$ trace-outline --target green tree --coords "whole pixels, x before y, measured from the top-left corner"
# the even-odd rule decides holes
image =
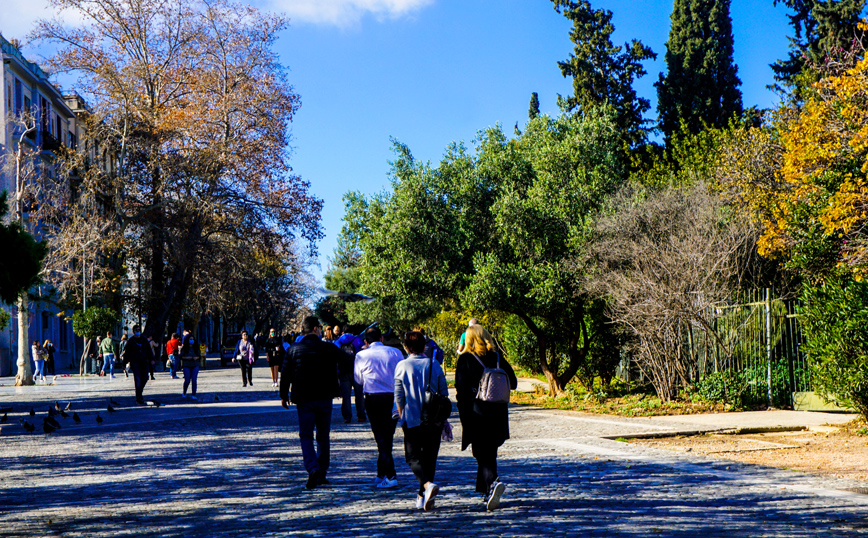
[[[679,130],[681,122],[685,124],[688,132],[697,133],[707,127],[725,127],[732,117],[742,115],[742,96],[738,88],[741,83],[733,57],[733,47],[732,24],[730,16],[730,0],[675,0],[671,19],[672,23],[665,58],[668,72],[661,74],[657,83],[659,126],[668,144],[673,134]]]
[[[556,11],[562,14],[574,24],[569,36],[575,47],[567,61],[558,62],[562,75],[573,79],[573,95],[562,101],[562,106],[569,111],[577,109],[581,114],[601,106],[610,106],[615,112],[615,123],[629,144],[634,147],[643,143],[647,136],[649,120],[644,119],[644,115],[650,108],[650,101],[637,96],[633,86],[635,80],[647,74],[642,64],[645,60],[656,59],[656,53],[636,39],[622,47],[612,45],[611,34],[615,31],[612,22],[612,12],[604,9],[593,10],[588,0],[552,0]]]
[[[5,190],[0,196],[0,251],[15,254],[15,263],[6,263],[0,264],[0,301],[7,304],[11,304],[17,301],[20,296],[40,281],[39,275],[42,268],[42,262],[47,252],[47,244],[43,241],[36,241],[33,236],[26,232],[18,221],[13,221],[6,225],[2,224],[6,219],[9,208],[7,202],[7,194]]]
[[[537,92],[533,92],[530,99],[528,116],[530,121],[539,116],[540,112],[538,94]]]
[[[121,318],[119,313],[108,308],[92,306],[84,310],[78,310],[73,315],[73,332],[77,335],[85,339],[84,349],[80,361],[80,375],[84,375],[84,367],[88,354],[88,350],[92,348],[93,344],[92,340],[99,335],[105,335],[106,332],[115,330]]]
[[[815,0],[774,0],[774,5],[783,4],[792,10],[792,14],[788,15],[795,36],[790,38],[788,59],[777,61],[771,65],[777,84],[775,88],[781,91],[789,91],[798,103],[804,99],[803,91],[820,77],[816,67],[821,65],[829,54],[833,56],[851,48],[853,41],[863,34],[858,28],[867,0],[839,0],[835,1]]]

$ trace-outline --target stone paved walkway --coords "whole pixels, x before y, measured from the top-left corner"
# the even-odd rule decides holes
[[[255,370],[255,389],[242,389],[235,369],[210,369],[200,373],[200,402],[179,399],[181,382],[162,374],[146,388],[146,397],[166,404],[158,408],[133,407],[132,378],[59,378],[56,386],[17,388],[0,385],[0,407],[13,406],[7,423],[0,425],[0,536],[135,537],[398,536],[720,536],[783,537],[868,535],[868,495],[853,493],[861,484],[760,467],[660,452],[607,439],[621,432],[670,427],[654,420],[598,416],[511,407],[512,438],[500,449],[500,474],[508,486],[501,509],[488,514],[473,489],[476,464],[468,452],[461,452],[458,440],[442,445],[437,482],[442,486],[434,513],[419,512],[413,508],[416,485],[403,459],[403,446],[398,432],[395,453],[400,488],[382,492],[373,487],[376,450],[368,424],[343,424],[336,405],[332,433],[331,485],[306,492],[294,411],[281,410],[264,368]],[[52,434],[26,434],[17,421],[35,408],[38,428],[49,404],[70,402],[83,420],[81,426],[60,418],[63,428]],[[115,414],[105,411],[109,397],[120,403]],[[97,411],[106,420],[101,426],[95,423]]]

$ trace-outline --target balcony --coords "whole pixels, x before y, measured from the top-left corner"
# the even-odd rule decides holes
[[[43,151],[51,151],[56,153],[61,147],[61,142],[51,134],[47,131],[44,130],[42,133],[43,137]]]

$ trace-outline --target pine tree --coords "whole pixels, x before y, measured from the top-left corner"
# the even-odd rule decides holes
[[[778,61],[771,65],[777,84],[771,88],[784,92],[788,91],[795,100],[801,101],[801,89],[817,80],[818,76],[811,66],[819,66],[827,55],[833,55],[850,49],[854,39],[858,39],[860,35],[857,26],[864,11],[867,0],[774,0],[775,5],[781,3],[794,11],[789,17],[795,36],[790,38],[790,51],[787,59]]]
[[[689,133],[699,133],[704,126],[722,127],[734,116],[742,113],[742,96],[738,87],[741,83],[733,57],[733,39],[730,12],[730,0],[675,0],[672,16],[672,21],[665,58],[667,70],[655,85],[658,91],[659,126],[668,144],[673,133],[678,131],[683,121]]]
[[[540,112],[538,96],[538,92],[533,92],[530,100],[528,116],[529,116],[529,120],[532,120],[539,116]]]
[[[556,11],[562,14],[574,24],[569,36],[575,47],[568,60],[558,63],[564,77],[572,77],[574,95],[562,100],[561,105],[568,111],[577,110],[582,114],[589,108],[607,105],[615,110],[617,126],[632,147],[645,141],[649,122],[643,116],[650,108],[650,102],[646,99],[638,97],[633,87],[633,81],[647,74],[642,64],[645,60],[656,58],[656,54],[636,39],[622,47],[612,45],[611,36],[615,27],[611,24],[612,12],[604,9],[593,10],[588,0],[552,0]]]

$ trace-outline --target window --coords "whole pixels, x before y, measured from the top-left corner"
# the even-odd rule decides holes
[[[62,121],[60,116],[56,114],[56,136],[57,140],[61,143],[63,142],[63,138],[61,133],[63,132],[62,127]]]
[[[68,348],[68,321],[62,320],[59,324],[59,349],[62,351],[66,351]]]
[[[49,331],[50,327],[50,317],[48,312],[44,311],[41,313],[42,321],[42,330],[44,335]]]
[[[15,78],[14,83],[14,92],[15,106],[14,111],[17,116],[21,111],[22,103],[22,99],[23,95],[21,81]]]
[[[6,93],[6,109],[5,111],[7,114],[12,111],[12,86],[11,84],[7,84]]]
[[[24,99],[24,109],[22,109],[26,112],[32,112],[31,107],[31,101],[29,97],[25,96]]]

